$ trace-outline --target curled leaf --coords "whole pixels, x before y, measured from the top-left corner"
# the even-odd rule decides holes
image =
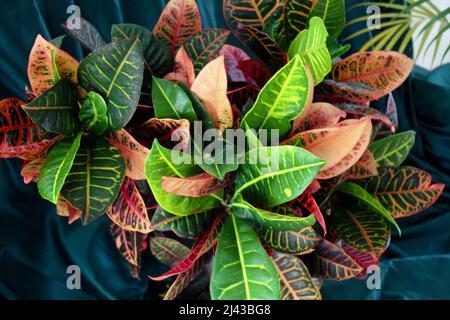
[[[206,65],[199,73],[191,89],[202,101],[216,128],[222,131],[223,130],[232,126],[233,120],[231,105],[227,96],[227,79],[224,61],[224,56],[220,56]]]
[[[346,116],[345,112],[334,106],[331,104],[318,102],[320,103],[313,103],[307,106],[301,116],[294,120],[292,127],[291,134],[296,134],[296,133],[309,130],[322,128],[328,126],[337,124],[340,119]]]

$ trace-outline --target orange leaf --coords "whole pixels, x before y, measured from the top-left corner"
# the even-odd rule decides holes
[[[344,173],[344,178],[351,179],[362,179],[378,175],[377,165],[375,160],[373,156],[369,150],[366,150],[361,158],[357,162],[356,164],[351,167],[348,171]]]
[[[299,118],[294,120],[291,132],[294,134],[300,132],[325,127],[331,125],[337,124],[341,118],[345,118],[346,114],[345,112],[334,106],[331,104],[318,102],[320,103],[313,103],[309,105]]]
[[[346,120],[336,125],[330,127],[302,132],[295,135],[282,144],[292,144],[301,146],[328,163],[322,168],[317,177],[319,179],[327,179],[339,175],[351,167],[359,160],[369,144],[371,129],[372,127],[370,117],[366,117],[358,120]]]
[[[224,56],[220,56],[207,64],[199,73],[191,89],[203,102],[207,111],[216,127],[220,130],[231,127],[233,123],[232,111],[230,103],[227,96],[227,78],[224,61]]]
[[[145,174],[145,162],[149,152],[149,149],[145,147],[138,142],[124,129],[111,134],[108,140],[113,145],[120,150],[126,162],[127,167],[126,172],[127,176],[134,180],[142,180],[146,179]]]
[[[178,196],[186,196],[196,198],[207,196],[214,193],[218,192],[226,186],[226,182],[223,182],[211,175],[207,173],[203,173],[196,176],[185,178],[170,177],[162,176],[162,189],[165,191]]]
[[[149,233],[151,224],[147,214],[147,211],[145,203],[136,186],[133,180],[126,178],[121,186],[119,195],[110,207],[107,212],[108,217],[115,223],[122,228],[128,231],[134,231],[142,233]]]
[[[372,88],[376,91],[376,96],[373,97],[374,100],[386,95],[396,89],[404,82],[411,72],[414,65],[414,61],[403,54],[397,52],[387,51],[375,51],[371,52],[364,52],[356,53],[340,61],[333,65],[332,74],[332,79],[341,82],[355,82],[362,83]]]
[[[317,176],[317,179],[328,179],[339,175],[343,173],[353,166],[362,156],[367,149],[370,142],[371,135],[372,129],[372,124],[369,117],[361,119],[365,126],[363,131],[359,139],[350,152],[342,159],[338,163],[331,167],[327,169],[322,169]],[[351,121],[359,122],[361,120],[346,120]]]
[[[175,60],[174,72],[167,74],[164,79],[176,82],[183,82],[187,87],[191,87],[195,80],[195,73],[193,64],[191,60],[184,47],[181,47],[176,55]]]
[[[44,39],[41,35],[38,35],[32,48],[30,53],[28,65],[28,76],[30,84],[34,94],[38,96],[49,89],[55,84],[54,79],[54,72],[52,60],[52,50],[55,50],[55,62],[57,70],[61,79],[67,79],[74,83],[77,83],[77,73],[79,62],[67,53]]]

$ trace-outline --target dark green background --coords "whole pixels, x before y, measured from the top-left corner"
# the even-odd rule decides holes
[[[21,160],[0,160],[0,296],[12,299],[141,299],[157,284],[132,279],[129,275],[128,266],[117,251],[109,234],[109,224],[106,216],[83,228],[78,222],[68,227],[66,219],[56,215],[54,206],[39,197],[35,184],[24,185],[20,176]],[[400,238],[395,235],[382,263],[382,290],[366,290],[365,281],[326,282],[323,291],[324,298],[337,299],[450,299],[450,195],[447,187],[445,193],[434,207],[419,215],[399,221],[404,235]],[[110,26],[114,23],[134,23],[153,28],[167,0],[129,0],[125,1],[101,0],[68,1],[64,0],[18,0],[10,1],[0,0],[0,99],[12,96],[24,98],[24,88],[27,83],[26,69],[29,51],[38,32],[48,39],[64,34],[60,24],[67,18],[66,9],[69,4],[80,5],[82,16],[95,24],[105,38],[109,39]],[[450,68],[448,64],[431,73],[416,68],[414,74],[395,94],[399,110],[400,131],[414,129],[417,133],[417,143],[407,163],[430,171],[435,181],[450,185]],[[202,16],[204,27],[224,27],[221,0],[197,0]],[[82,290],[68,290],[66,286],[66,268],[72,264],[80,265],[82,274]],[[83,55],[82,48],[67,38],[62,46],[79,60]],[[364,15],[364,8],[352,11],[352,15]],[[359,43],[353,42],[353,48],[357,48]]]

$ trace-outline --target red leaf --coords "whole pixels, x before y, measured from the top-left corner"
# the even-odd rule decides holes
[[[114,223],[111,223],[111,233],[114,240],[116,246],[123,257],[133,266],[140,267],[141,261],[141,253],[146,247],[146,237],[148,236],[138,232],[128,231],[120,227]]]
[[[32,160],[28,161],[24,161],[21,171],[21,176],[23,177],[24,181],[25,184],[29,184],[31,182],[37,182],[40,172],[41,168],[45,161],[46,160],[47,152],[41,152],[40,154],[36,155],[36,158]]]
[[[196,198],[207,196],[215,193],[221,190],[226,186],[226,182],[221,181],[215,177],[207,173],[203,173],[196,176],[186,178],[170,177],[163,176],[161,186],[163,190],[169,193],[179,196],[186,196]]]
[[[303,207],[307,209],[309,213],[312,213],[315,217],[317,221],[321,226],[324,232],[324,237],[326,234],[327,230],[325,221],[323,216],[318,205],[312,195],[308,190],[305,190],[301,196],[297,198],[297,200]]]
[[[254,85],[250,84],[245,84],[247,85],[239,86],[236,88],[230,88],[230,89],[227,93],[228,98],[231,104],[235,105],[241,108],[247,101],[249,99],[251,99],[255,101],[259,93],[259,89],[257,89]]]
[[[142,124],[139,130],[139,134],[142,138],[141,142],[145,145],[150,147],[152,144],[154,139],[156,138],[162,146],[171,149],[180,144],[184,151],[188,149],[190,138],[190,124],[188,120],[184,119],[163,119],[153,118]]]
[[[111,134],[108,139],[110,143],[120,150],[126,162],[127,168],[126,173],[129,178],[136,180],[141,180],[146,179],[145,174],[145,162],[149,152],[148,148],[145,147],[138,142],[124,129]]]
[[[348,254],[362,267],[365,269],[372,265],[379,265],[379,257],[373,253],[360,251],[350,246],[343,242],[342,247],[345,251]]]
[[[183,82],[189,89],[195,81],[195,73],[193,64],[191,60],[184,47],[181,47],[176,55],[175,60],[174,72],[167,74],[164,79],[176,82]]]
[[[154,35],[167,44],[173,54],[184,42],[194,34],[202,30],[202,25],[199,11],[195,0],[171,0],[164,9],[153,31]]]
[[[68,200],[61,195],[59,195],[57,203],[57,213],[59,216],[68,217],[68,223],[71,224],[75,221],[81,218],[82,212],[78,209],[73,206]]]
[[[134,231],[144,233],[149,233],[151,224],[147,214],[146,205],[135,184],[134,181],[129,178],[125,178],[125,179],[121,186],[119,194],[114,202],[107,211],[108,217],[115,223],[122,228],[128,231]]]
[[[337,82],[329,79],[325,79],[322,83],[315,87],[315,101],[327,102],[335,104],[340,103],[353,103],[363,105],[369,102],[369,101],[376,100],[378,97],[375,90],[368,86],[360,83],[346,82]]]
[[[246,82],[247,78],[245,74],[239,67],[240,63],[242,63],[249,60],[251,58],[243,50],[237,47],[230,45],[225,44],[219,53],[219,55],[223,55],[225,59],[225,65],[228,76],[231,82]]]
[[[247,60],[239,63],[238,67],[244,74],[246,78],[245,81],[252,84],[260,89],[268,82],[272,75],[266,65],[261,62],[257,60],[251,59],[252,60]]]
[[[194,245],[192,249],[190,254],[180,263],[176,266],[162,275],[156,277],[148,276],[153,280],[158,281],[166,279],[172,276],[180,274],[188,271],[194,266],[195,262],[199,259],[205,254],[215,247],[219,237],[220,230],[223,225],[223,221],[224,215],[220,214],[221,215],[217,216],[211,227],[210,231],[206,232],[202,234]]]
[[[355,118],[362,118],[360,117],[370,116],[372,120],[378,121],[390,128],[393,133],[396,131],[396,128],[389,118],[385,115],[376,109],[364,106],[351,104],[339,104],[339,108],[344,111],[349,115]]]

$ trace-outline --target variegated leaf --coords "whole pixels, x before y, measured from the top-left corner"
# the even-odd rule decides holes
[[[129,40],[118,40],[113,43],[103,46],[90,54],[80,64],[78,77],[81,86],[87,89],[94,89],[104,97],[108,107],[108,116],[111,129],[119,130],[123,128],[129,121],[135,112],[140,96],[143,77],[144,65],[140,43],[138,39],[131,39]]]
[[[216,58],[226,41],[230,33],[231,32],[223,29],[206,29],[201,31],[200,31],[195,34],[185,42],[184,47],[186,50],[193,63],[195,72],[197,73],[212,59]]]
[[[356,205],[352,207],[337,207],[332,213],[333,229],[338,237],[351,246],[362,251],[371,253],[377,256],[380,256],[387,246],[389,242],[391,230],[390,223],[382,216],[376,213],[372,210],[360,205]]]
[[[331,70],[331,57],[326,44],[328,33],[322,20],[317,17],[313,17],[309,22],[309,28],[300,32],[291,44],[289,48],[289,55],[291,59],[298,54],[303,59],[304,63],[308,65],[312,75],[315,85],[319,84]]]
[[[235,184],[236,184],[235,198],[241,193],[245,198],[250,199],[256,204],[264,208],[270,208],[287,202],[296,198],[307,188],[324,164],[322,160],[307,151],[297,147],[291,146],[281,146],[277,147],[261,147],[250,150],[246,155],[246,163],[241,166],[236,178]]]
[[[153,30],[154,35],[163,41],[170,49],[172,53],[173,53],[184,44],[186,40],[196,33],[202,31],[202,26],[200,14],[195,0],[170,0],[169,2],[161,14],[157,23]]]
[[[282,300],[321,300],[321,295],[319,290],[314,285],[308,270],[304,263],[299,258],[292,255],[274,252],[272,254],[272,259],[280,277],[281,287],[281,296]]]
[[[58,134],[70,135],[80,128],[80,122],[78,118],[78,114],[79,108],[77,104],[75,86],[66,80],[61,80],[35,99],[22,107],[32,120],[35,123],[39,125],[47,131]]]
[[[177,56],[176,54],[175,60],[174,71],[166,75],[164,79],[177,82],[183,82],[189,89],[195,81],[195,73],[193,64],[191,60],[184,47],[181,47],[178,51]]]
[[[424,171],[413,167],[406,167],[394,168],[387,167],[383,168],[379,168],[379,172],[378,176],[356,182],[378,199],[383,206],[387,209],[394,218],[400,218],[410,216],[426,209],[432,205],[439,197],[444,189],[445,185],[441,184],[431,184],[431,176]]]
[[[313,276],[334,280],[345,280],[353,278],[363,271],[363,268],[356,263],[342,248],[327,240],[323,239],[316,248],[316,249],[313,255],[312,264],[310,271]]]
[[[65,181],[62,191],[63,196],[73,204],[73,206],[82,211],[82,220],[83,224],[90,223],[105,213],[118,194],[125,175],[125,162],[119,150],[110,144],[102,137],[89,137],[83,137],[72,167]]]
[[[71,224],[77,220],[81,218],[82,212],[76,208],[66,199],[60,194],[57,201],[56,205],[56,209],[57,213],[59,216],[68,217],[68,223]]]
[[[211,298],[214,300],[234,300],[269,299],[273,300],[280,298],[280,285],[277,273],[273,263],[260,243],[257,235],[251,227],[234,215],[230,215],[223,226],[218,243],[212,271],[210,288]]]
[[[227,93],[227,78],[224,61],[224,56],[220,56],[207,64],[199,73],[191,88],[191,89],[203,103],[205,108],[214,124],[216,128],[222,131],[227,128],[231,128],[233,124],[233,118],[230,101],[228,100]]]
[[[414,65],[414,61],[409,58],[405,55],[397,52],[387,51],[374,51],[372,52],[364,52],[356,53],[340,61],[333,65],[332,74],[332,79],[339,82],[357,82],[362,83],[372,88],[376,91],[376,95],[375,100],[390,93],[402,84],[409,75]]]
[[[30,118],[22,108],[23,102],[15,98],[7,98],[0,101],[0,157],[5,158],[10,158],[17,157],[21,159],[31,161],[36,159],[36,157],[50,148],[60,137],[53,138],[45,136],[41,130]]]
[[[150,237],[150,248],[153,255],[157,260],[166,265],[170,267],[174,267],[186,258],[190,253],[190,249],[178,241],[174,239],[160,236]]]
[[[145,147],[135,140],[133,136],[124,129],[111,133],[108,139],[109,142],[118,149],[119,149],[126,163],[126,175],[130,178],[134,180],[141,180],[145,179],[145,162],[149,152],[148,148]]]
[[[193,238],[197,237],[211,225],[213,214],[211,211],[206,211],[186,216],[181,216],[172,214],[164,210],[160,207],[158,207],[153,216],[151,222],[151,230],[166,231],[171,231],[180,237],[185,238]]]
[[[141,253],[146,247],[146,235],[138,232],[128,231],[120,227],[114,223],[112,223],[110,228],[113,239],[116,246],[120,253],[131,265],[136,267],[140,267],[141,263]]]
[[[341,33],[344,27],[346,22],[345,7],[345,0],[318,0],[314,7],[309,17],[314,17],[316,16],[322,18],[323,22],[324,22],[329,34],[329,40],[336,39]]]
[[[290,131],[291,127],[290,122],[299,116],[310,102],[313,94],[312,85],[309,72],[304,66],[302,60],[296,57],[274,75],[261,91],[252,109],[246,114],[241,123],[241,127],[246,127],[257,130],[262,129],[278,129],[281,138]]]
[[[221,213],[215,217],[215,218],[210,229],[202,234],[197,240],[194,244],[189,254],[178,264],[163,274],[155,277],[149,276],[152,280],[156,280],[158,281],[166,279],[172,276],[180,274],[186,272],[194,267],[196,261],[215,247],[219,239],[219,235],[223,226],[224,215]]]
[[[389,136],[385,138],[377,140],[373,142],[369,145],[369,149],[373,155],[376,162],[378,166],[390,166],[397,167],[401,165],[407,157],[415,142],[415,131],[407,131]]]
[[[175,195],[182,196],[197,198],[204,197],[216,193],[221,190],[226,186],[226,182],[222,181],[211,175],[207,173],[202,173],[192,177],[183,178],[175,177],[168,177],[164,176],[160,179],[162,180],[161,185],[162,189],[165,191]]]
[[[44,39],[41,35],[38,35],[31,50],[28,65],[28,77],[33,93],[37,96],[50,89],[60,79],[68,80],[75,84],[77,83],[77,71],[80,63],[67,53]]]
[[[374,157],[370,151],[366,150],[360,159],[349,169],[344,174],[344,178],[349,179],[362,179],[378,175],[377,165],[376,161]]]
[[[190,122],[186,119],[181,119],[177,120],[168,118],[164,119],[152,118],[140,126],[139,133],[142,137],[142,141],[145,145],[150,147],[155,139],[157,139],[161,145],[172,150],[177,145],[181,146],[181,150],[187,150],[190,140]]]
[[[356,82],[337,82],[330,79],[325,79],[322,83],[315,87],[315,101],[327,102],[335,104],[340,103],[353,103],[357,104],[364,105],[373,100],[377,100],[378,96],[376,90],[362,83]]]
[[[91,51],[96,49],[106,44],[106,43],[101,36],[97,29],[87,20],[80,16],[78,18],[80,22],[79,28],[68,28],[66,23],[63,23],[62,26],[64,29],[72,38],[81,43],[82,46]]]
[[[334,106],[331,104],[318,102],[320,103],[313,103],[307,106],[301,116],[294,120],[291,131],[291,135],[304,131],[322,128],[328,126],[337,124],[340,119],[346,116],[345,112]]]
[[[296,145],[304,148],[326,162],[326,164],[321,170],[318,176],[319,179],[327,179],[341,174],[354,165],[361,157],[367,148],[370,140],[372,125],[369,117],[358,120],[346,120],[336,125],[321,129],[312,130],[299,133],[282,143],[287,144]]]
[[[150,232],[151,224],[147,214],[146,205],[135,184],[134,181],[126,177],[120,188],[120,191],[116,199],[107,211],[108,217],[115,223],[122,228],[128,231],[133,231],[140,232],[145,234]]]
[[[265,63],[275,71],[281,68],[286,64],[288,60],[288,56],[282,48],[272,39],[265,33],[257,29],[250,26],[238,25],[237,29],[234,32],[240,41],[250,49]]]

